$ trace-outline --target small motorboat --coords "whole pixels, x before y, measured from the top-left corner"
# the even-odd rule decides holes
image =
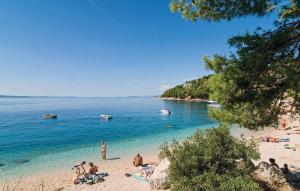
[[[218,104],[216,101],[210,100],[206,102],[209,104]]]
[[[100,117],[100,118],[108,120],[112,119],[112,116],[110,115],[101,114]]]
[[[45,119],[56,119],[57,117],[57,115],[53,114],[44,114],[43,117]]]
[[[163,115],[170,115],[171,113],[172,112],[166,109],[161,109],[163,110],[160,110]]]

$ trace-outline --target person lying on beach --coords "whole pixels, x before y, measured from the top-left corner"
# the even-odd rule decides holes
[[[133,165],[137,167],[138,166],[142,166],[143,164],[143,160],[142,156],[138,153],[134,158],[133,163]]]
[[[94,162],[90,162],[89,165],[90,167],[87,174],[90,175],[96,175],[98,171],[98,167],[97,166],[92,163]]]
[[[141,169],[141,173],[142,175],[146,180],[150,178],[149,177],[153,174],[154,170],[154,168],[149,166],[145,167],[142,167]]]
[[[268,142],[279,143],[280,141],[280,139],[276,137],[268,136],[262,136],[258,139],[262,142]]]
[[[279,165],[276,163],[274,158],[270,158],[269,161],[272,166],[277,166],[275,167],[279,168]]]
[[[300,135],[300,130],[295,130],[292,132],[287,132],[287,135],[293,135],[291,134]]]

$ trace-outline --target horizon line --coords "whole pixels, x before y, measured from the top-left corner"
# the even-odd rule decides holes
[[[27,95],[1,95],[0,93],[0,98],[121,98],[138,97],[160,97],[160,95],[143,95],[139,96],[135,95],[125,96],[39,96],[35,95],[31,96]]]

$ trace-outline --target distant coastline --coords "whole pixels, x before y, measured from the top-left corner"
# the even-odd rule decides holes
[[[0,95],[0,98],[28,98],[31,96],[20,96],[6,95]]]
[[[7,95],[0,95],[0,98],[77,98],[77,96],[23,96]]]
[[[159,97],[164,100],[179,101],[194,102],[204,102],[206,103],[210,100],[206,99],[196,98],[192,98],[188,97],[184,98],[168,97]]]

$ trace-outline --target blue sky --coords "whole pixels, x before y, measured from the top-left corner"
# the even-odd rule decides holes
[[[265,28],[272,28],[274,16],[260,18],[250,17],[239,19],[229,22],[199,22],[195,23],[182,19],[180,15],[171,13],[168,6],[169,0],[25,0],[0,0],[0,94],[11,95],[86,96],[118,96],[141,95],[160,95],[163,89],[209,73],[205,68],[202,59],[204,55],[210,56],[216,53],[224,55],[229,54],[229,48],[226,42],[229,36],[248,31],[252,31],[258,26]]]

